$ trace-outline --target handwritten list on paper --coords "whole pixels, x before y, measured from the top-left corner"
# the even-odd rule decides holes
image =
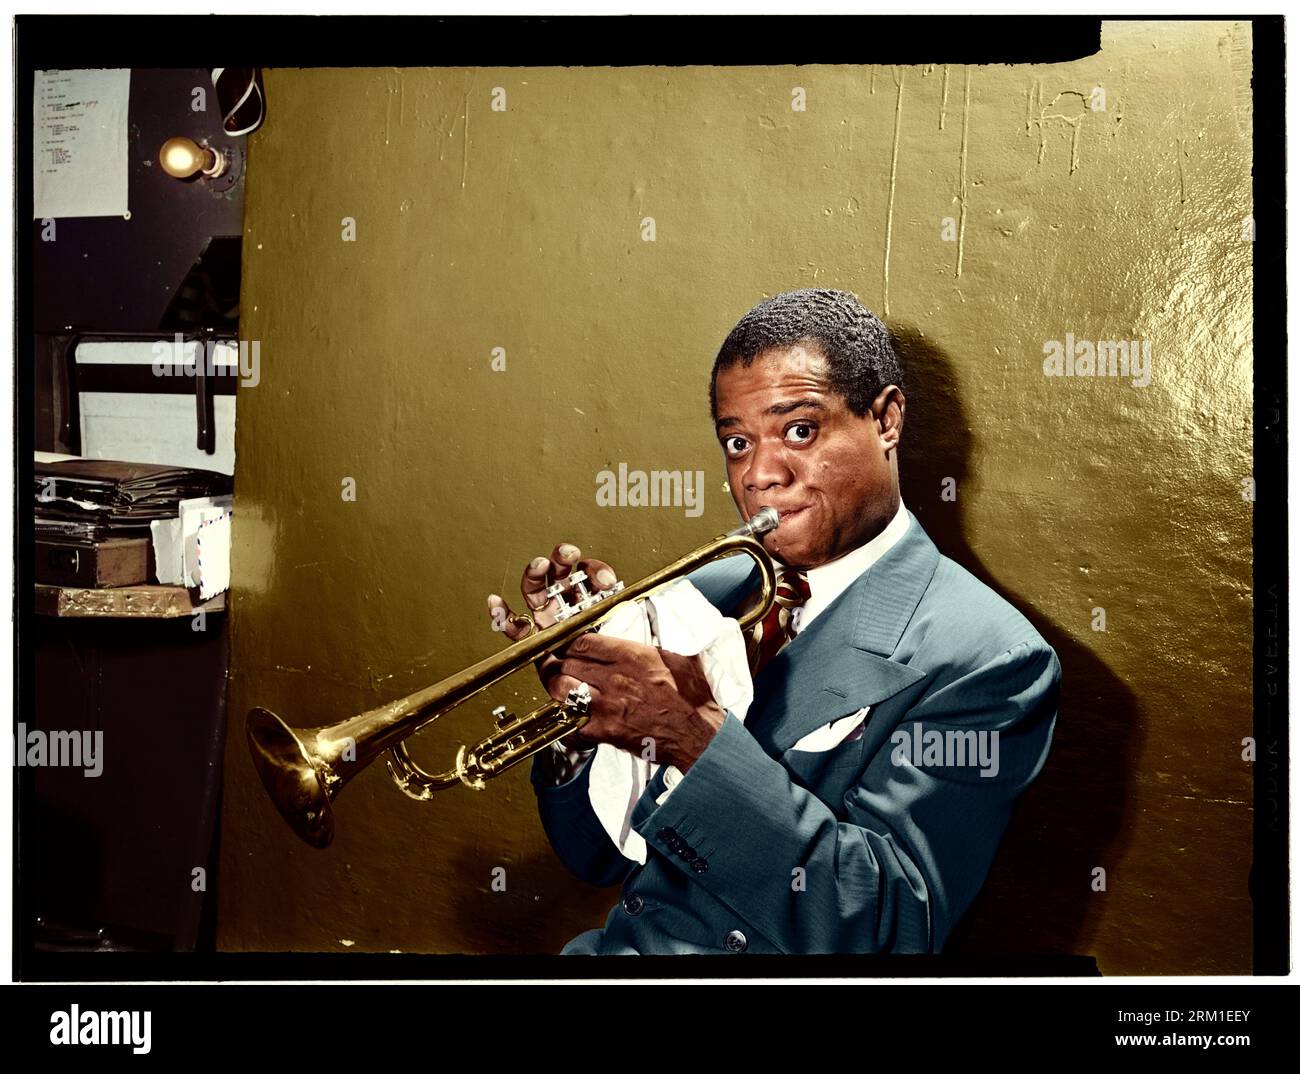
[[[36,71],[34,90],[34,215],[35,219],[126,215],[128,210],[128,112],[130,69],[98,70]]]

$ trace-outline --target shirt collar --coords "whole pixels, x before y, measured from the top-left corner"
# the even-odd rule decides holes
[[[897,512],[883,530],[869,541],[834,560],[806,572],[810,593],[808,601],[796,610],[795,632],[801,631],[846,589],[897,543],[909,527],[909,515],[900,497]]]

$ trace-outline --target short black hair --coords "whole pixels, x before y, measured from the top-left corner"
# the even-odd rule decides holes
[[[738,361],[748,368],[759,355],[771,349],[815,343],[828,362],[830,387],[845,398],[847,406],[858,418],[866,415],[878,393],[891,383],[903,388],[903,367],[884,323],[850,292],[824,289],[801,289],[780,293],[761,302],[742,317],[724,341],[715,358],[710,383],[710,408],[716,419],[716,379],[719,372]]]

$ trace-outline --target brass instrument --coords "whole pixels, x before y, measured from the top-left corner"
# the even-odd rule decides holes
[[[775,567],[760,538],[778,526],[778,513],[767,506],[746,523],[633,584],[593,593],[587,592],[583,572],[576,572],[546,591],[553,596],[569,591],[577,600],[568,605],[560,595],[561,617],[556,623],[425,689],[338,723],[296,731],[267,709],[253,708],[247,718],[246,735],[253,762],[266,789],[282,816],[299,836],[318,849],[328,847],[334,835],[332,803],[346,783],[386,750],[390,775],[404,793],[417,800],[429,800],[437,791],[460,785],[482,790],[486,782],[588,722],[587,698],[573,690],[565,701],[549,700],[520,719],[502,708],[496,709],[497,729],[472,749],[460,746],[453,769],[435,775],[420,768],[408,754],[405,739],[483,690],[597,627],[616,605],[641,598],[711,561],[741,551],[752,557],[760,573],[759,601],[738,620],[743,630],[764,618],[776,597]]]

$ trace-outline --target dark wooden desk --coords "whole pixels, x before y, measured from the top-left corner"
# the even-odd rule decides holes
[[[103,768],[99,776],[88,776],[82,767],[22,767],[17,770],[31,784],[33,809],[20,826],[21,862],[33,884],[25,914],[38,950],[193,950],[205,947],[203,932],[215,908],[217,826],[224,740],[228,645],[224,595],[200,605],[181,587],[141,586],[94,590],[36,586],[35,711],[24,721],[27,730],[102,731]]]

